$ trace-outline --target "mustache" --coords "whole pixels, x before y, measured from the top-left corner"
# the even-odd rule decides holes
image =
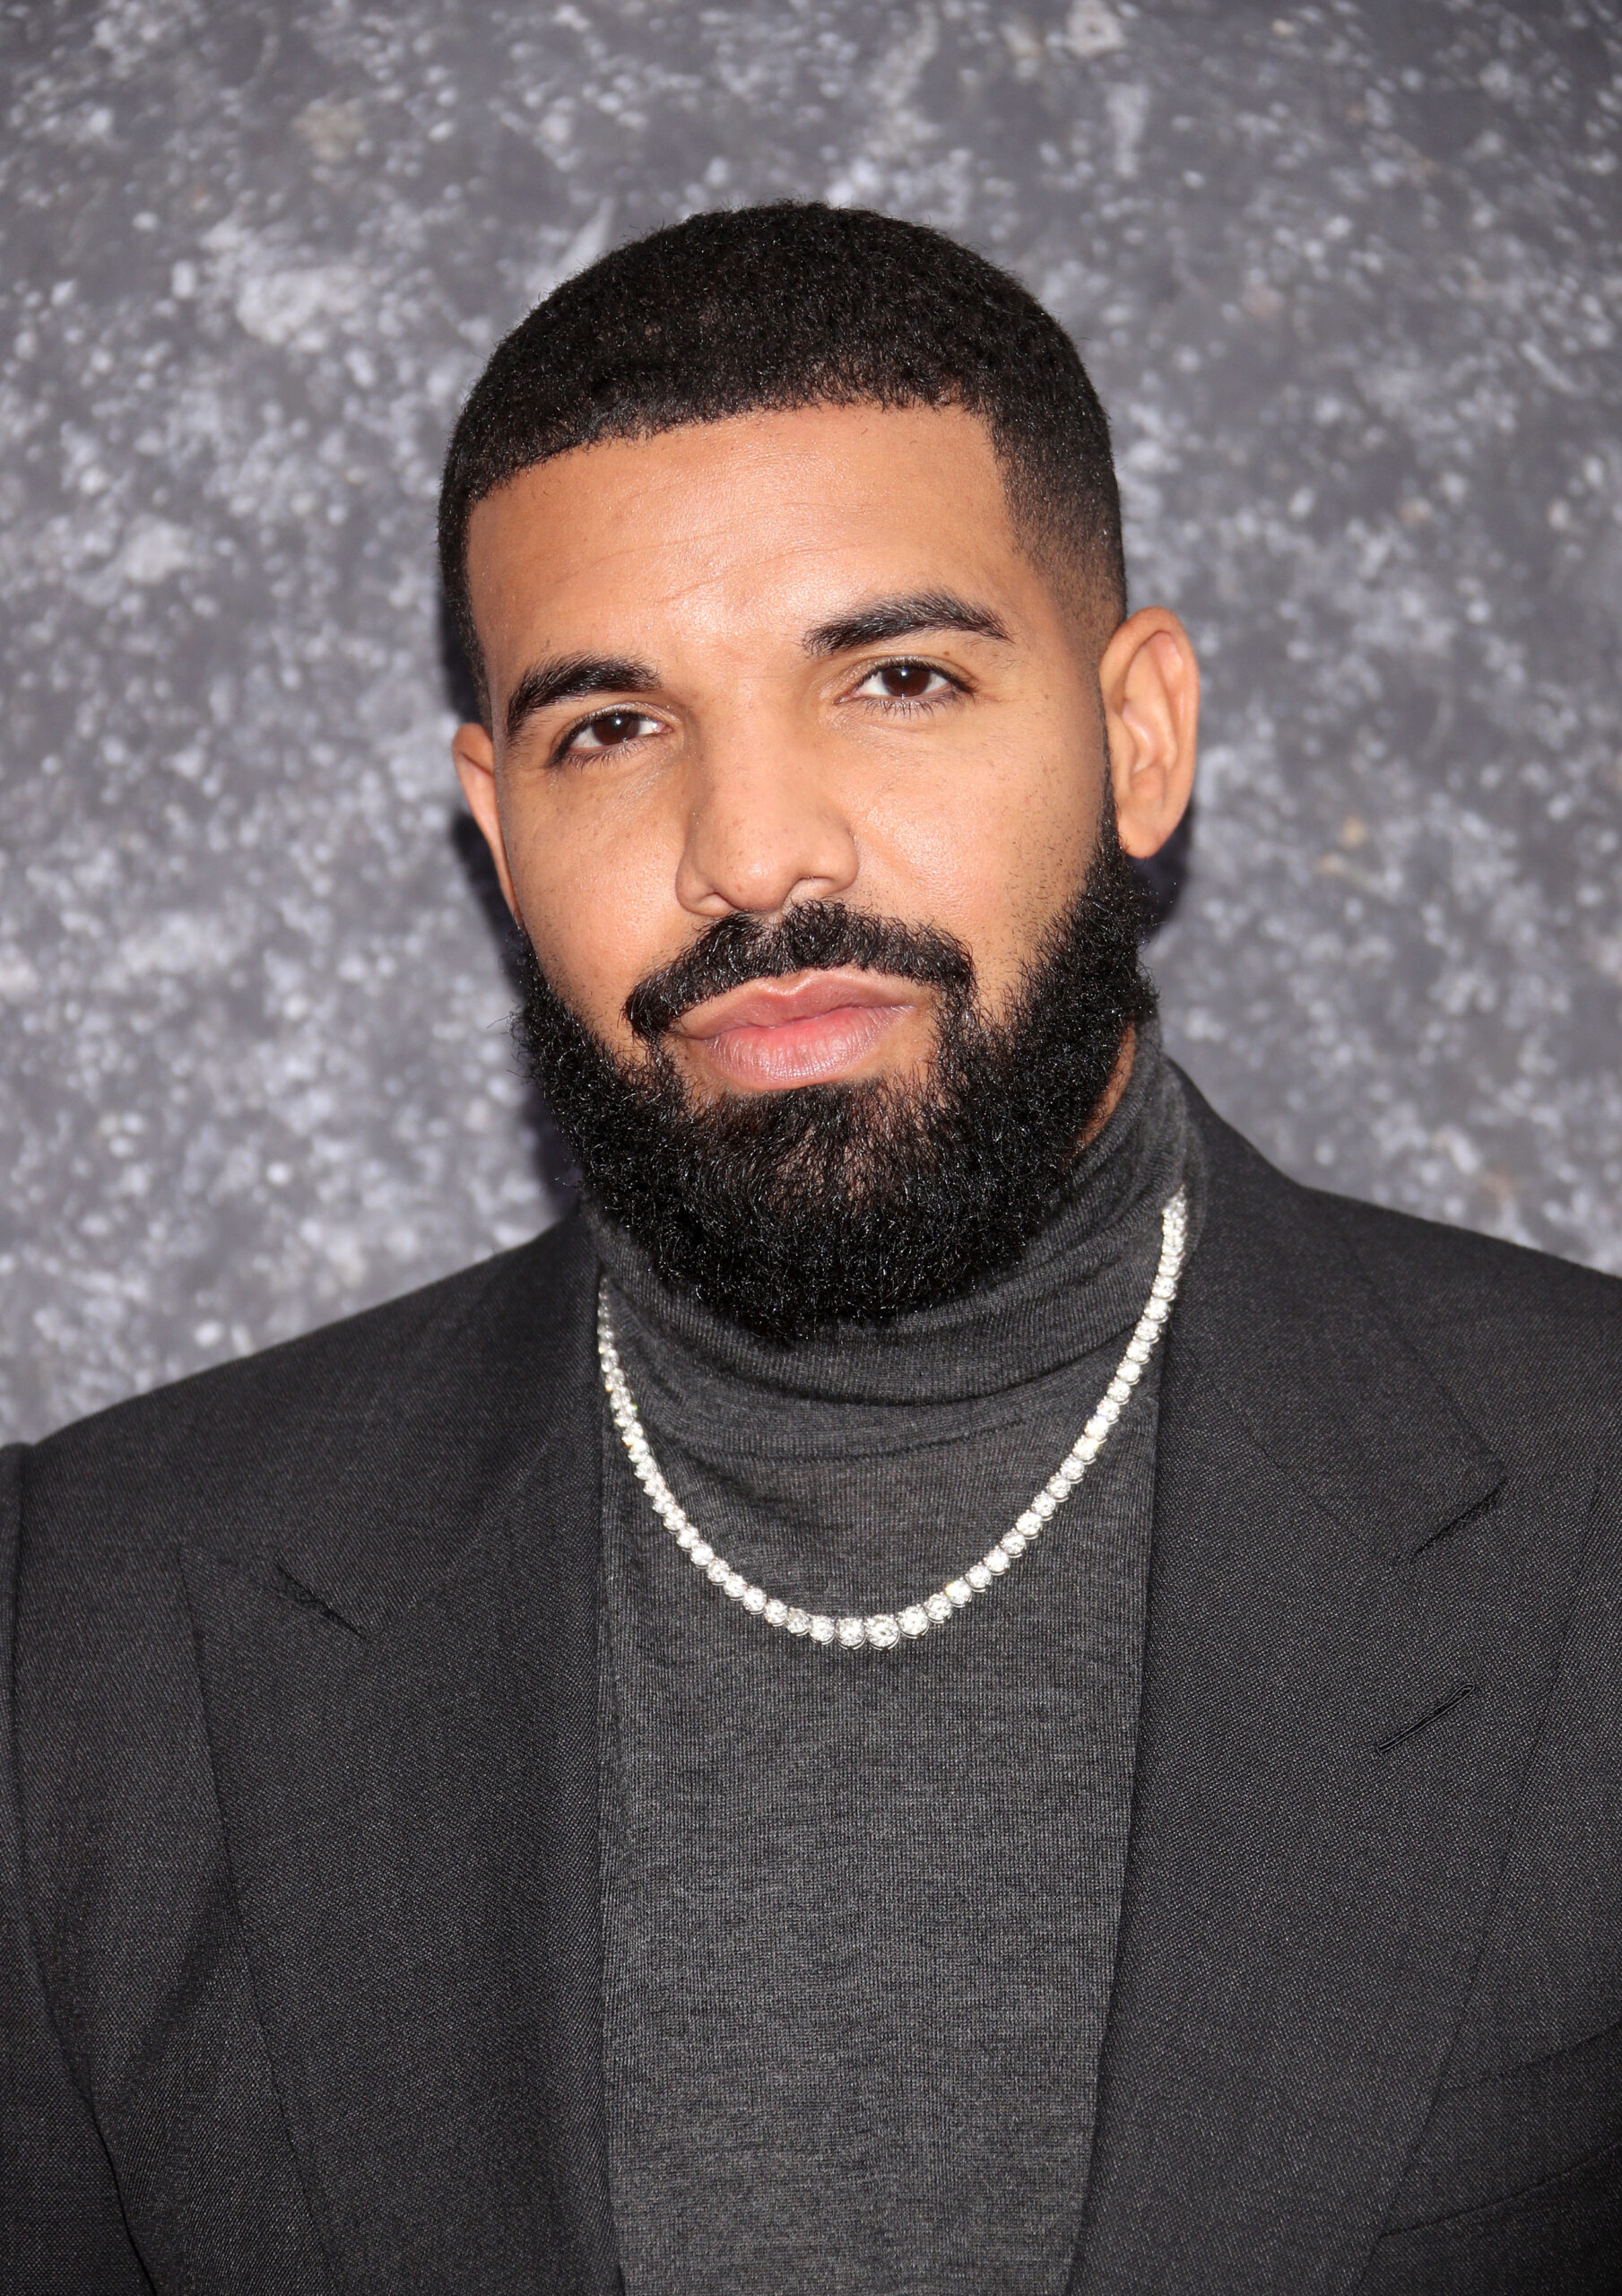
[[[906,924],[828,900],[795,905],[773,922],[742,910],[718,919],[681,955],[639,983],[626,1000],[624,1016],[638,1039],[653,1044],[687,1011],[753,980],[779,978],[802,970],[844,967],[880,972],[936,987],[966,1003],[973,994],[976,975],[969,952],[956,937],[940,928]]]

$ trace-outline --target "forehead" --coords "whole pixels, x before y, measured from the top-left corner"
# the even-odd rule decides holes
[[[742,639],[775,623],[794,631],[863,591],[969,585],[1007,607],[1032,574],[1018,547],[991,439],[980,421],[958,409],[887,409],[866,405],[754,414],[572,450],[524,473],[478,504],[470,521],[468,566],[472,604],[495,687],[502,686],[502,663],[543,639],[551,646],[602,640],[603,621],[634,617],[690,640]]]

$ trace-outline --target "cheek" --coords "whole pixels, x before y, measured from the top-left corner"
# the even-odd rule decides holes
[[[506,834],[520,910],[543,970],[565,1002],[602,1037],[628,1049],[633,1042],[621,1017],[625,999],[639,980],[668,958],[681,943],[680,912],[673,898],[675,859],[655,822],[643,809],[629,819],[626,806],[600,793],[547,794],[504,807]]]
[[[886,788],[870,813],[873,903],[907,917],[924,917],[957,935],[973,952],[984,995],[994,1004],[1028,955],[1031,939],[1068,906],[1083,881],[1096,839],[1103,782],[1097,761],[1075,749],[1033,742],[989,749],[925,786],[898,780]]]

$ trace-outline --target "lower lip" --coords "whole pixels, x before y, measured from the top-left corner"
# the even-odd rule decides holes
[[[738,1026],[689,1041],[711,1070],[729,1084],[757,1090],[776,1090],[835,1080],[849,1073],[871,1054],[907,1010],[903,1005],[839,1005],[827,1012],[769,1026]]]

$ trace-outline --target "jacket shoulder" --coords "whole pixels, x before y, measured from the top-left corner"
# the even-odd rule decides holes
[[[1189,1089],[1209,1171],[1210,1199],[1231,1251],[1253,1266],[1273,1266],[1307,1301],[1349,1285],[1364,1291],[1490,1448],[1531,1457],[1554,1439],[1611,1448],[1622,1430],[1622,1279],[1522,1246],[1304,1186],[1278,1170]]]
[[[456,1495],[464,1507],[516,1440],[534,1444],[574,1393],[579,1332],[587,1327],[595,1262],[578,1218],[569,1217],[526,1244],[394,1300],[244,1359],[130,1399],[64,1429],[21,1454],[17,1469],[24,1515],[32,1540],[71,1549],[81,1570],[99,1557],[122,1570],[155,1544],[169,1558],[180,1544],[201,1544],[226,1552],[261,1551],[266,1534],[319,1518],[351,1527],[424,1520]]]
[[[1622,1327],[1622,1279],[1545,1251],[1348,1197],[1311,1191],[1338,1226],[1377,1286],[1404,1294],[1409,1313],[1436,1326],[1505,1326],[1522,1322],[1530,1329],[1548,1320],[1575,1335],[1578,1329],[1615,1341]]]
[[[1537,1249],[1306,1185],[1290,1178],[1211,1109],[1190,1081],[1179,1072],[1216,1189],[1228,1215],[1263,1230],[1280,1222],[1300,1230],[1326,1220],[1365,1265],[1372,1281],[1391,1283],[1406,1297],[1418,1286],[1436,1287],[1435,1306],[1444,1313],[1472,1313],[1485,1307],[1497,1316],[1550,1314],[1616,1330],[1622,1309],[1622,1279]]]

